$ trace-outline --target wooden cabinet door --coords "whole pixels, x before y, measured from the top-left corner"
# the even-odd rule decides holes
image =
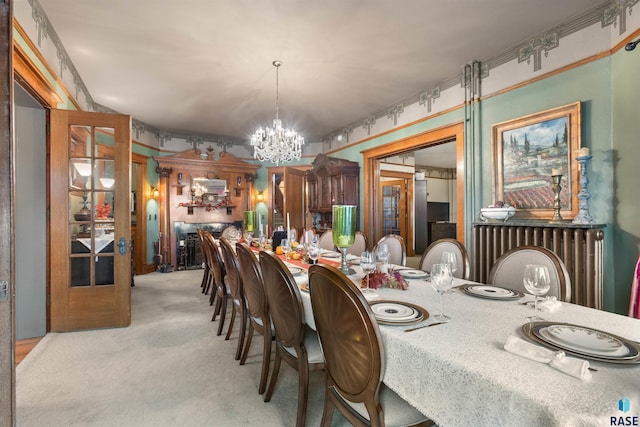
[[[98,328],[128,326],[130,322],[130,294],[131,274],[130,254],[131,198],[130,167],[131,161],[130,116],[60,110],[51,110],[51,187],[50,249],[51,259],[51,330],[56,332]]]

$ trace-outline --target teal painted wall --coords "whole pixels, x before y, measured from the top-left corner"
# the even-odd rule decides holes
[[[640,51],[637,47],[636,51],[628,52],[621,50],[611,57],[611,74],[612,106],[611,111],[612,135],[605,161],[612,167],[612,189],[610,210],[613,223],[607,233],[611,235],[611,246],[612,268],[606,271],[611,278],[611,296],[617,312],[627,313],[634,265],[638,258],[640,243],[640,113],[639,105],[640,93],[640,80],[638,74],[640,67]]]
[[[589,188],[591,195],[589,211],[596,222],[605,224],[604,285],[604,310],[625,313],[628,309],[631,275],[637,258],[640,241],[640,224],[638,196],[640,148],[640,119],[636,105],[640,89],[640,83],[633,71],[639,69],[640,53],[631,54],[623,50],[613,55],[552,76],[496,96],[490,96],[476,104],[473,123],[466,127],[465,144],[465,181],[466,235],[471,236],[471,224],[478,208],[492,203],[492,152],[491,129],[494,124],[579,101],[581,102],[581,146],[590,147],[593,158],[588,168]],[[465,110],[461,108],[449,113],[335,152],[330,155],[362,163],[362,150],[391,142],[429,130],[465,120]]]

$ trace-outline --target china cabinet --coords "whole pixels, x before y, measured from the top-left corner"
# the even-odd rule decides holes
[[[345,159],[335,158],[321,154],[313,161],[311,170],[307,171],[306,176],[308,187],[308,206],[313,218],[313,227],[321,231],[331,228],[332,205],[359,205],[359,164]]]

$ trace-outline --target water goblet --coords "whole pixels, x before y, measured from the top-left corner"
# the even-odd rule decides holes
[[[360,266],[365,274],[367,279],[367,283],[366,288],[369,289],[369,273],[375,271],[376,266],[375,262],[375,258],[373,254],[368,251],[364,251],[361,255],[360,262]]]
[[[441,263],[448,264],[450,267],[450,269],[453,276],[457,270],[457,258],[455,253],[451,252],[443,252],[442,254],[442,258]]]
[[[316,264],[320,254],[320,247],[316,238],[308,245],[308,255],[310,262],[310,264]]]
[[[378,268],[378,270],[384,273],[388,273],[388,264],[390,256],[390,251],[388,245],[385,243],[379,245],[376,249],[376,257]]]
[[[453,277],[450,268],[448,264],[433,264],[431,272],[431,286],[440,294],[440,313],[434,316],[434,318],[440,321],[447,321],[452,319],[444,313],[443,302],[443,296],[453,283]]]
[[[543,320],[538,314],[538,302],[539,296],[546,294],[550,288],[550,277],[549,272],[546,266],[529,264],[525,266],[523,281],[524,286],[527,291],[535,296],[534,307],[534,315],[527,318],[532,321]]]
[[[291,247],[290,243],[288,239],[282,239],[280,245],[283,253],[285,257],[285,260],[288,259],[289,253],[291,251]]]

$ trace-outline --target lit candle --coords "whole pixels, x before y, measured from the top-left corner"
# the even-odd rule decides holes
[[[551,175],[554,176],[562,175],[562,169],[560,168],[552,168],[552,172]]]
[[[587,147],[583,147],[577,150],[577,157],[582,157],[589,156],[590,154],[590,149]]]

